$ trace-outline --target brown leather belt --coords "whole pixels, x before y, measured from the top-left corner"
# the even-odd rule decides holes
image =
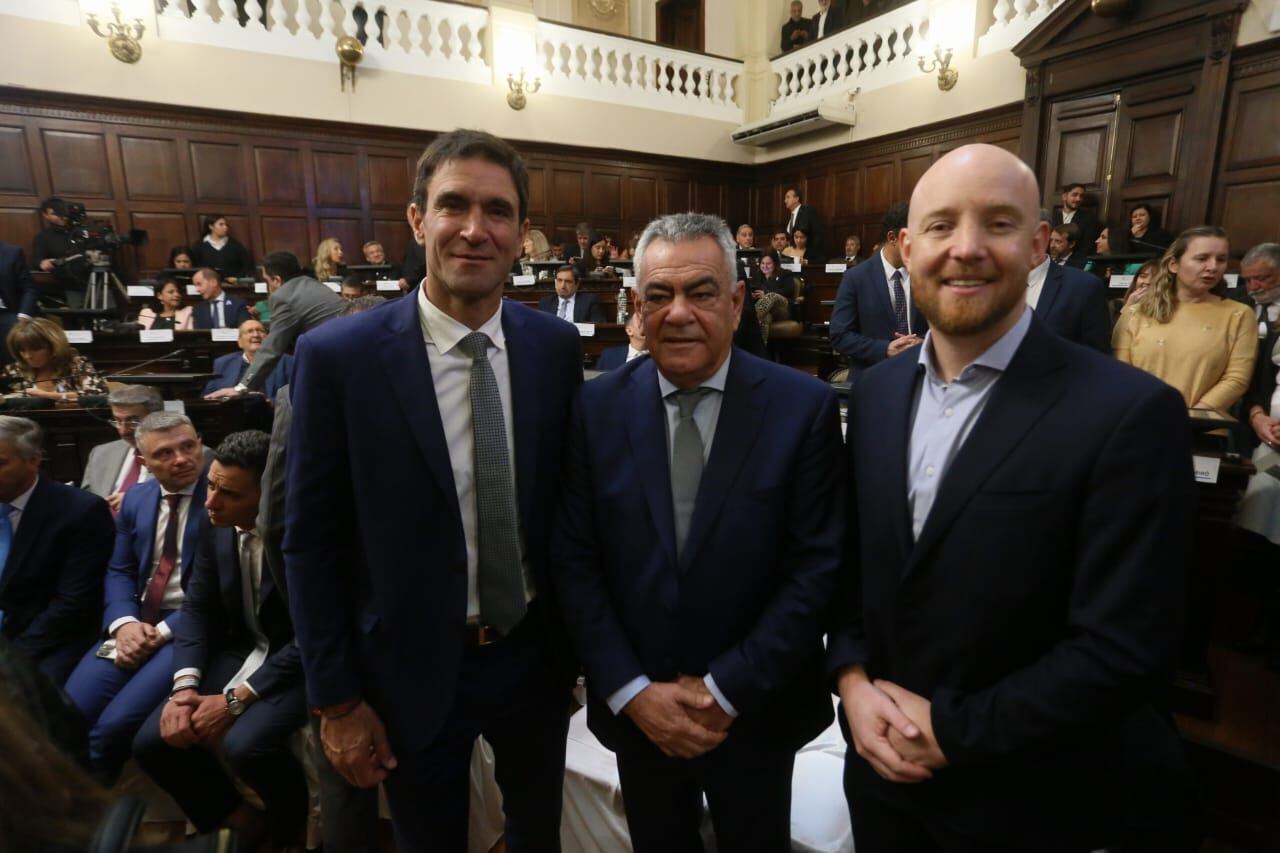
[[[464,626],[464,645],[471,648],[482,647],[493,643],[501,639],[503,635],[494,627],[478,622],[467,622]]]

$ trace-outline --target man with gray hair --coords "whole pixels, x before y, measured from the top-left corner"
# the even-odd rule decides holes
[[[201,531],[202,507],[206,491],[202,443],[190,419],[182,413],[159,411],[147,415],[135,428],[136,447],[153,477],[127,493],[118,517],[114,551],[107,569],[102,627],[109,639],[106,644],[93,643],[67,681],[64,689],[89,726],[90,770],[103,785],[112,785],[129,756],[131,743],[140,725],[169,692],[173,671],[171,638],[183,615],[180,609]]]
[[[111,412],[110,424],[117,431],[118,439],[95,446],[90,452],[81,487],[107,500],[112,513],[118,512],[124,493],[138,483],[146,480],[149,475],[136,453],[134,441],[134,429],[144,417],[163,408],[163,401],[158,389],[141,385],[128,385],[111,391],[107,399]]]
[[[720,849],[789,850],[791,782],[795,751],[828,725],[833,712],[822,674],[822,618],[840,560],[844,490],[839,419],[835,397],[826,383],[750,355],[731,345],[745,293],[735,274],[735,244],[724,222],[713,216],[684,212],[650,222],[637,246],[637,300],[651,357],[635,360],[586,384],[579,393],[570,433],[551,563],[570,634],[588,672],[588,726],[616,756],[632,842],[637,852],[702,849],[698,832],[704,793]]]
[[[1280,243],[1261,243],[1248,250],[1241,261],[1241,277],[1246,298],[1241,300],[1253,306],[1261,341],[1250,388],[1243,400],[1249,423],[1259,443],[1265,446],[1280,446],[1280,406],[1273,405],[1272,400],[1277,384],[1277,341],[1280,337]]]
[[[38,424],[28,419],[0,415],[0,633],[15,650],[26,655],[60,686],[96,633],[103,600],[103,573],[111,551],[114,528],[110,513],[101,499],[38,474],[43,454],[43,436]]]

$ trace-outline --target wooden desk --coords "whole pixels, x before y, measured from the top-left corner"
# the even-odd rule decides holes
[[[95,332],[93,343],[75,345],[76,349],[93,363],[98,372],[103,375],[126,373],[185,374],[212,374],[214,360],[221,355],[238,351],[238,344],[233,341],[213,341],[209,330],[175,331],[173,343],[142,343],[137,332]],[[203,381],[174,387],[174,396],[185,401],[198,399]]]

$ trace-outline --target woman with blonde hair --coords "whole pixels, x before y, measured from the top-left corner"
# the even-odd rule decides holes
[[[340,241],[335,238],[326,238],[319,244],[313,263],[314,277],[319,281],[323,282],[331,278],[342,276],[345,272],[344,255]]]
[[[44,317],[19,322],[7,335],[6,346],[14,361],[0,372],[0,382],[8,385],[8,398],[39,398],[66,405],[78,403],[83,395],[107,395],[108,386],[89,361],[72,348],[62,329]]]
[[[550,245],[544,233],[538,229],[530,229],[524,241],[521,261],[527,262],[532,261],[545,261],[551,258]]]
[[[1221,227],[1201,226],[1183,231],[1164,254],[1145,294],[1124,309],[1113,333],[1112,345],[1117,358],[1151,373],[1181,392],[1188,407],[1226,411],[1242,397],[1249,386],[1257,347],[1257,332],[1251,308],[1232,300],[1225,300],[1214,293],[1226,270],[1229,247],[1228,235]]]

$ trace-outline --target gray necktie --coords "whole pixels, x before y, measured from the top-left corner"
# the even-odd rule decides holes
[[[487,356],[488,336],[480,332],[473,332],[461,339],[459,347],[473,359],[470,374],[470,396],[474,454],[474,471],[478,545],[478,589],[481,621],[506,634],[522,619],[526,610],[525,588],[518,539],[518,524],[513,477],[501,402],[496,380]]]
[[[567,299],[561,298],[559,308],[558,317],[562,319],[569,319],[568,312],[568,306],[569,304]]]
[[[679,420],[675,429],[672,447],[671,476],[677,555],[681,554],[689,531],[704,463],[704,444],[693,415],[699,403],[712,389],[699,388],[672,392],[679,407]]]

